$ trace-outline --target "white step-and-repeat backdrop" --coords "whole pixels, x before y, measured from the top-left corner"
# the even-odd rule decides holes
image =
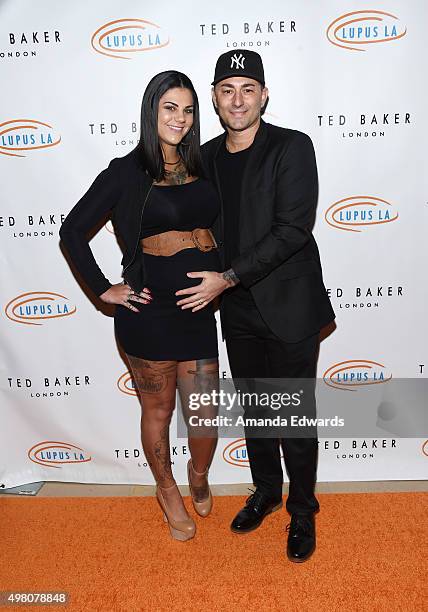
[[[328,378],[332,371],[354,373],[354,380],[369,367],[378,379],[426,377],[428,372],[426,290],[428,173],[426,167],[427,120],[426,49],[428,6],[424,0],[380,0],[370,5],[360,1],[269,0],[243,3],[189,1],[185,3],[110,1],[3,0],[0,6],[0,46],[1,94],[0,126],[2,306],[1,319],[1,409],[0,486],[7,487],[42,480],[112,483],[153,483],[140,442],[140,406],[114,338],[112,315],[101,311],[78,286],[59,247],[60,222],[111,158],[125,154],[137,144],[141,96],[151,76],[165,69],[178,69],[190,75],[200,96],[203,142],[222,131],[209,99],[215,60],[225,50],[243,47],[262,53],[270,95],[266,121],[308,132],[316,147],[320,179],[320,194],[315,232],[321,251],[325,278],[337,315],[337,329],[322,343],[318,376]],[[320,439],[319,481],[426,478],[428,462],[428,445],[424,439]],[[211,473],[213,484],[251,481],[244,440],[220,440]],[[90,242],[98,262],[111,282],[121,281],[120,251],[108,222]],[[184,482],[188,449],[186,439],[175,439],[172,425],[171,452],[177,481]],[[221,371],[229,374],[225,345],[221,346]]]

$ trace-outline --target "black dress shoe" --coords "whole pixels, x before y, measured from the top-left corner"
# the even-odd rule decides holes
[[[247,498],[245,507],[241,509],[234,519],[231,524],[231,530],[236,533],[247,533],[259,527],[267,515],[281,508],[283,504],[282,497],[278,499],[274,499],[256,490],[252,495]]]
[[[291,523],[286,527],[289,532],[287,546],[287,555],[289,560],[295,562],[304,562],[311,556],[315,549],[316,538],[315,537],[315,529],[314,514],[292,514]]]

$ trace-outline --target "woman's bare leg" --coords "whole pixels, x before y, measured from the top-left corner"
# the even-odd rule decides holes
[[[204,418],[213,418],[217,413],[216,407],[212,404],[200,407],[196,412],[189,409],[189,395],[195,393],[208,393],[217,392],[219,387],[219,373],[218,358],[177,362],[177,383],[184,416],[186,423],[189,423],[189,418],[192,414]],[[207,498],[209,493],[207,479],[205,473],[211,464],[217,441],[217,428],[208,426],[193,428],[188,426],[189,435],[188,442],[194,471],[192,473],[192,487],[197,500],[201,501]]]
[[[157,483],[162,489],[163,497],[177,520],[185,520],[188,516],[181,495],[175,486],[175,481],[171,467],[169,429],[176,401],[177,367],[177,361],[155,361],[127,355],[141,405],[141,439],[145,455]]]

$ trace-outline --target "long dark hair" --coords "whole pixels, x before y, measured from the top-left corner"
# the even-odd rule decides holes
[[[184,88],[191,91],[193,99],[193,126],[178,145],[177,150],[183,161],[190,176],[202,176],[202,162],[200,150],[200,127],[198,98],[191,80],[183,73],[172,70],[168,70],[155,75],[148,84],[144,93],[141,108],[141,116],[140,139],[135,149],[143,166],[155,181],[159,182],[165,178],[164,161],[158,135],[158,111],[160,98],[169,90],[173,88]]]

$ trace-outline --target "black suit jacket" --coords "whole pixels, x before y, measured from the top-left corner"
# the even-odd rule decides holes
[[[73,263],[83,279],[96,295],[100,295],[112,286],[97,264],[89,245],[87,235],[96,226],[110,216],[123,254],[122,262],[123,268],[122,276],[135,292],[140,292],[144,286],[144,262],[142,249],[138,247],[144,207],[153,182],[142,166],[136,152],[132,152],[121,158],[114,158],[106,169],[99,174],[90,187],[69,213],[62,224],[59,233]]]
[[[264,321],[276,335],[288,342],[297,342],[317,332],[334,319],[335,315],[324,286],[318,248],[311,231],[315,218],[318,190],[317,170],[313,146],[310,137],[301,132],[278,127],[261,121],[245,170],[241,191],[239,234],[238,239],[239,255],[232,262],[232,267],[244,287],[249,289]],[[216,186],[221,197],[216,161],[216,156],[226,136],[225,133],[205,144],[202,149],[206,172]],[[222,250],[224,239],[224,215],[221,213],[213,229],[224,261]],[[222,329],[227,336],[227,329]]]

